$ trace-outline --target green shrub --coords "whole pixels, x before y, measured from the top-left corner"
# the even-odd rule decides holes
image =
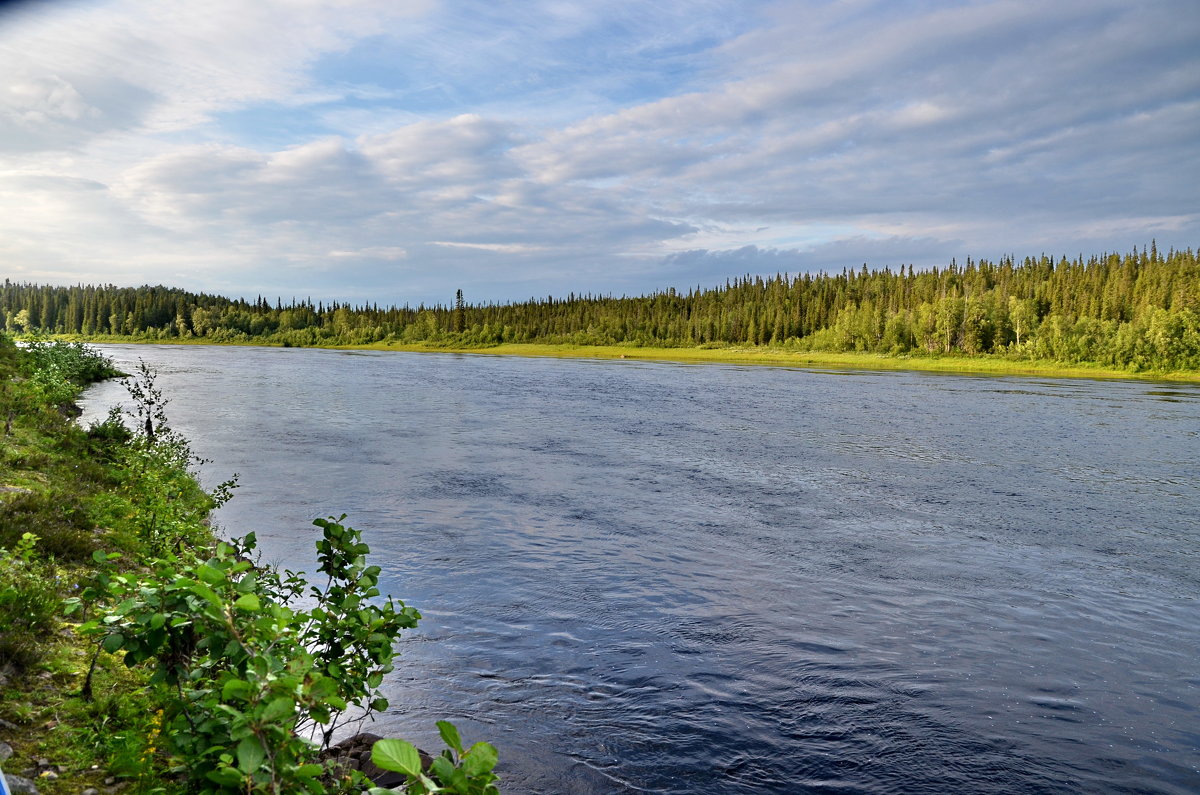
[[[97,459],[109,462],[115,461],[122,450],[132,442],[134,435],[123,421],[120,409],[114,406],[110,410],[105,420],[91,423],[88,428],[86,434],[88,452]]]
[[[25,341],[25,360],[31,373],[51,372],[57,377],[77,387],[123,374],[113,367],[112,360],[84,343],[50,340],[34,335]]]
[[[39,538],[26,531],[10,549],[0,548],[0,665],[7,663],[19,670],[37,663],[43,654],[46,639],[53,631],[62,606],[52,565],[34,559],[34,550]]]
[[[85,561],[96,546],[92,521],[81,501],[81,495],[74,490],[74,484],[66,484],[43,492],[11,493],[0,501],[0,545],[11,547],[19,541],[25,528],[37,529],[41,551],[64,561]]]
[[[360,774],[340,772],[333,763],[317,761],[339,726],[388,707],[379,689],[391,667],[400,631],[417,626],[419,611],[389,598],[379,602],[379,567],[366,565],[368,549],[359,532],[332,518],[315,521],[323,533],[317,544],[318,571],[326,577],[324,586],[311,585],[301,574],[252,564],[255,536],[220,544],[211,558],[189,562],[171,554],[153,561],[146,576],[123,575],[111,568],[115,555],[96,553],[97,575],[80,597],[68,600],[68,610],[92,615],[79,631],[94,638],[104,652],[123,655],[126,666],[151,665],[151,681],[166,689],[160,700],[170,704],[161,720],[162,743],[171,752],[174,770],[186,778],[188,790],[203,793],[273,793],[359,791],[368,784]],[[450,747],[427,772],[410,770],[413,792],[494,793],[495,749],[483,742],[464,752],[454,727],[447,723],[441,730]]]

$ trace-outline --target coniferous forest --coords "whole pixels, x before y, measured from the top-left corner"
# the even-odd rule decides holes
[[[848,269],[840,273],[741,277],[718,286],[632,297],[573,295],[506,304],[466,302],[461,289],[448,305],[388,307],[281,298],[233,299],[165,287],[51,286],[6,282],[0,289],[0,326],[14,333],[33,332],[146,340],[184,338],[215,343],[240,342],[300,346],[388,343],[480,348],[503,343],[538,343],[680,347],[772,346],[783,350],[1004,356],[1145,371],[1200,370],[1200,265],[1193,250],[1161,252],[1153,245],[1131,253],[1056,260],[1048,257],[954,262],[943,268]]]

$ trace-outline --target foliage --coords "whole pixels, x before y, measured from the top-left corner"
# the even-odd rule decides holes
[[[753,276],[727,280],[722,287],[666,291],[639,297],[583,296],[551,297],[504,305],[466,303],[460,289],[449,306],[387,307],[299,301],[234,300],[162,287],[56,287],[5,283],[0,289],[0,321],[54,332],[156,339],[270,343],[292,346],[417,342],[430,347],[485,347],[505,343],[650,346],[773,346],[796,350],[985,355],[1099,364],[1129,370],[1192,370],[1200,368],[1200,261],[1192,250],[1161,252],[1152,244],[1148,250],[1056,261],[1046,256],[957,263],[916,271],[911,265],[894,270],[843,269],[841,273]]]
[[[79,597],[67,601],[72,612],[86,610],[93,615],[78,631],[95,638],[105,652],[122,655],[127,666],[149,663],[154,671],[149,681],[173,689],[178,696],[163,716],[161,738],[194,791],[262,793],[320,792],[364,784],[316,761],[319,749],[328,746],[336,727],[388,707],[379,690],[384,675],[392,669],[393,645],[402,630],[417,626],[419,612],[391,599],[377,603],[379,567],[365,565],[368,548],[358,531],[342,524],[341,519],[317,519],[323,537],[317,544],[319,571],[327,576],[323,587],[311,586],[302,575],[251,564],[255,536],[217,545],[215,553],[205,561],[186,564],[174,555],[157,559],[150,573],[139,577],[111,572],[111,556],[97,553],[98,576]],[[464,752],[454,727],[439,725],[451,748],[435,761],[427,778],[416,762],[412,792],[494,793],[495,749],[483,742]],[[388,749],[403,741],[392,740],[378,752],[386,762]],[[301,601],[316,604],[310,610],[299,607]]]
[[[383,739],[376,742],[372,749],[372,760],[379,768],[404,774],[408,779],[405,791],[414,795],[443,792],[461,795],[498,795],[497,778],[493,771],[498,759],[496,749],[487,742],[477,742],[465,751],[457,727],[446,721],[437,721],[439,732],[448,749],[432,760],[427,771],[423,768],[418,750],[407,741],[396,739]],[[373,788],[370,795],[382,795],[389,790]]]
[[[133,400],[134,431],[126,428],[118,412],[112,411],[103,423],[93,425],[89,430],[89,440],[107,445],[107,451],[124,476],[124,494],[134,515],[140,538],[156,556],[200,545],[208,536],[204,521],[208,513],[228,500],[237,486],[237,475],[220,484],[208,495],[200,488],[193,471],[206,461],[193,453],[189,442],[184,436],[170,429],[165,411],[168,401],[155,383],[156,371],[140,359],[136,375],[122,381]],[[113,444],[123,438],[124,444]]]
[[[17,349],[7,337],[0,334],[0,419],[3,423],[4,444],[0,444],[0,468],[6,488],[0,498],[0,547],[12,548],[26,531],[37,531],[41,553],[68,561],[88,558],[94,545],[93,526],[85,505],[91,493],[109,480],[106,470],[78,452],[85,435],[72,423],[63,407],[72,401],[86,380],[112,370],[110,361],[83,345],[35,341],[23,349]]]
[[[22,669],[31,665],[42,656],[45,637],[53,631],[59,610],[60,598],[55,584],[54,567],[34,556],[38,536],[26,531],[11,549],[0,548],[0,666],[7,663]]]
[[[324,583],[310,585],[303,575],[254,563],[255,536],[214,544],[206,519],[209,510],[229,498],[236,483],[231,479],[207,495],[195,481],[196,458],[186,440],[170,428],[153,370],[142,363],[127,385],[135,403],[132,430],[118,409],[84,431],[49,403],[58,396],[38,385],[39,367],[52,369],[65,384],[90,375],[69,357],[92,355],[83,346],[36,345],[21,351],[0,333],[0,397],[9,416],[3,455],[6,491],[0,492],[0,663],[13,663],[22,698],[0,694],[0,713],[17,722],[70,718],[60,731],[34,734],[13,744],[54,749],[54,758],[101,763],[126,777],[134,792],[360,792],[371,782],[317,756],[338,728],[388,706],[379,689],[394,660],[396,637],[419,620],[418,611],[379,594],[379,567],[367,565],[361,534],[337,518],[318,520],[317,569]],[[457,749],[436,764],[447,782],[437,792],[490,792],[494,751]],[[82,622],[72,632],[59,626],[66,593],[67,609]],[[91,640],[91,663],[78,668],[83,649],[70,639]],[[7,488],[10,477],[30,486]],[[83,677],[78,689],[66,682]]]
[[[135,427],[144,434],[146,444],[154,444],[156,433],[165,435],[169,433],[165,408],[168,402],[155,382],[158,373],[143,361],[139,359],[136,376],[125,379],[123,383],[134,402],[134,410],[133,415],[137,421]]]
[[[27,339],[25,346],[26,355],[24,359],[27,376],[45,402],[56,406],[71,402],[83,385],[119,374],[113,367],[109,359],[93,349],[81,343],[48,340],[40,336],[34,336]]]

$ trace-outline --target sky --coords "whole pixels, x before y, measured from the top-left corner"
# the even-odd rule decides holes
[[[449,303],[459,288],[472,304],[584,293],[623,295],[718,284],[739,275],[835,271],[848,267],[941,266],[955,259],[1124,253],[1155,241],[1162,250],[1200,245],[1200,5],[1194,0],[687,0],[254,0],[59,0],[0,5],[0,275],[24,283],[162,284],[218,294],[401,304]]]

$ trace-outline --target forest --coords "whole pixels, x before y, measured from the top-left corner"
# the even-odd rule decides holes
[[[835,273],[739,277],[715,287],[696,286],[685,293],[672,288],[644,296],[567,295],[509,303],[468,303],[461,289],[447,305],[389,306],[275,298],[233,299],[167,287],[54,286],[6,282],[0,289],[0,327],[10,332],[76,335],[92,339],[160,340],[178,338],[215,343],[246,342],[290,346],[324,346],[384,343],[470,348],[512,343],[686,347],[767,346],[784,350],[975,356],[983,355],[1160,372],[1200,370],[1200,266],[1193,250],[1161,252],[1153,245],[1128,253],[1068,258],[1037,257],[955,261],[942,268],[848,269]]]

